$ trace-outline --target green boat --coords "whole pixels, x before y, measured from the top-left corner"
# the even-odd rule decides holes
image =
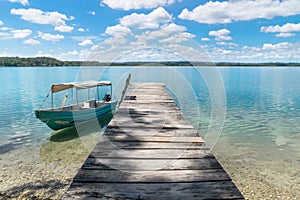
[[[89,81],[85,82],[78,82],[58,84],[53,84],[50,91],[51,95],[52,108],[35,110],[35,115],[38,119],[47,124],[47,126],[54,130],[59,130],[64,128],[73,126],[89,122],[96,119],[101,120],[110,113],[114,113],[117,106],[117,101],[112,99],[112,83],[109,81]],[[61,107],[54,108],[53,98],[53,94],[60,92],[66,90],[70,90],[74,96],[74,89],[76,95],[75,99],[76,103],[64,107],[68,97],[68,93],[64,97]],[[78,102],[78,90],[88,90],[87,100],[83,102]],[[105,92],[105,95],[100,97],[99,87],[110,87],[110,94]],[[95,97],[90,100],[90,90],[95,91]],[[98,124],[103,124],[100,120]],[[48,93],[47,97],[50,95]]]

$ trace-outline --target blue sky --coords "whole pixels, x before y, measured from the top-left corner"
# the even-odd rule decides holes
[[[133,61],[186,60],[192,61],[235,62],[300,62],[300,0],[230,0],[224,1],[184,0],[72,0],[0,0],[0,56],[14,56],[25,57],[48,56],[63,60]]]

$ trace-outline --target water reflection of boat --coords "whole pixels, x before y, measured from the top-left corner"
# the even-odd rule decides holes
[[[64,128],[69,127],[75,126],[75,124],[83,124],[95,119],[100,119],[108,113],[114,112],[116,108],[117,102],[111,99],[112,93],[112,86],[111,82],[107,81],[99,81],[101,82],[93,81],[86,82],[69,83],[57,84],[53,84],[51,87],[51,94],[52,108],[43,110],[36,110],[35,113],[36,117],[48,125],[51,129],[55,130],[59,130]],[[53,101],[53,94],[59,92],[71,89],[73,95],[73,89],[75,89],[76,97],[76,104],[65,106],[64,105],[67,99],[68,95],[66,94],[60,108],[54,108]],[[78,102],[78,90],[82,90],[87,88],[88,92],[87,101],[83,102]],[[105,93],[104,98],[100,99],[99,87],[103,87],[104,86],[110,86],[110,94]],[[96,89],[95,99],[90,99],[90,89]]]
[[[92,120],[86,123],[80,124],[75,127],[75,126],[68,127],[63,129],[57,130],[52,133],[49,139],[52,142],[63,142],[71,140],[88,135],[92,133],[98,132],[102,129],[108,125],[113,116],[113,112],[110,112],[100,116],[98,119]]]
[[[88,154],[90,149],[92,149],[98,140],[105,128],[109,123],[113,116],[112,111],[102,116],[98,119],[90,121],[86,123],[77,125],[54,131],[52,133],[50,137],[46,143],[41,144],[40,151],[40,161],[44,163],[62,162],[65,163],[75,163],[79,164],[82,163]],[[98,129],[100,125],[102,129]]]

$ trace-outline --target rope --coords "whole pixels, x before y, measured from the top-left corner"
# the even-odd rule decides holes
[[[39,111],[40,110],[42,106],[48,97],[49,97],[50,93],[52,90],[50,89],[46,96],[41,103],[39,107]]]

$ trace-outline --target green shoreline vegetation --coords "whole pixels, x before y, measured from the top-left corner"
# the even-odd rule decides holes
[[[26,58],[20,57],[0,57],[0,66],[5,67],[26,67],[39,66],[37,67],[46,66],[246,66],[244,67],[253,66],[300,66],[300,63],[291,63],[277,62],[255,63],[230,62],[201,62],[175,61],[150,62],[112,62],[112,63],[93,61],[61,61],[57,59],[49,57],[30,57]]]

